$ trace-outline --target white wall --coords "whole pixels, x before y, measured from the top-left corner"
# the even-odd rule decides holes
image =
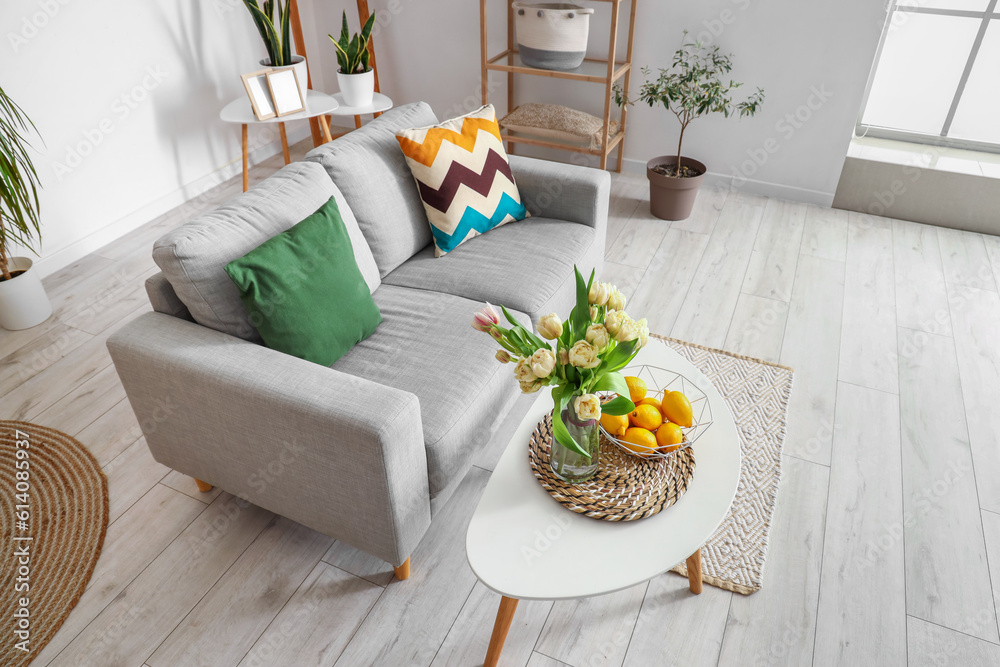
[[[239,126],[223,124],[217,114],[226,103],[244,93],[239,74],[252,70],[266,52],[241,0],[4,0],[0,8],[0,49],[3,63],[0,84],[37,124],[45,143],[35,161],[42,183],[42,257],[37,266],[46,275],[239,172],[241,148]],[[280,150],[275,131],[251,131],[250,141],[258,160]],[[288,127],[293,141],[308,135],[307,123]]]
[[[746,83],[747,93],[757,85],[765,89],[767,98],[761,112],[752,119],[707,118],[689,126],[684,153],[703,161],[714,172],[749,190],[828,205],[833,198],[884,19],[883,3],[870,0],[844,0],[840,2],[804,2],[792,0],[701,0],[694,2],[639,1],[634,61],[636,65],[667,66],[685,27],[696,37],[734,54],[733,78]],[[468,0],[370,0],[381,25],[376,45],[383,90],[399,102],[427,100],[441,118],[475,108],[479,103],[479,3]],[[677,128],[674,116],[661,109],[633,108],[625,151],[629,169],[641,170],[648,159],[676,148]],[[600,85],[572,83],[533,77],[519,77],[516,102],[532,101],[561,103],[600,115],[604,112]],[[591,55],[606,55],[610,4],[581,0],[580,4],[597,9],[591,28]],[[498,13],[490,31],[491,53],[497,53],[505,47],[503,1],[488,0]],[[334,21],[345,5],[353,19],[353,3],[326,4],[321,10]],[[499,85],[494,96],[501,114],[505,108],[505,85]],[[502,84],[502,75],[493,73],[493,80]]]
[[[0,51],[5,51],[0,84],[31,115],[46,141],[36,162],[43,184],[41,274],[50,273],[239,172],[239,128],[219,122],[218,110],[243,92],[238,75],[253,68],[265,51],[240,0],[5,0],[0,7]],[[640,1],[635,64],[666,65],[684,27],[735,54],[735,79],[764,87],[768,96],[761,114],[750,120],[705,119],[689,129],[684,152],[707,163],[718,179],[738,174],[737,184],[753,191],[827,204],[832,200],[879,33],[883,12],[880,2],[849,0],[838,3],[749,0],[706,0],[696,3]],[[479,106],[479,3],[463,0],[369,0],[379,19],[376,35],[382,88],[399,103],[426,99],[443,119]],[[315,87],[336,92],[336,60],[326,33],[338,31],[341,11],[347,9],[352,29],[358,29],[355,2],[299,0]],[[629,168],[638,170],[649,157],[671,151],[677,129],[665,111],[635,108],[625,149]],[[551,101],[602,113],[600,86],[521,76],[516,101]],[[597,8],[590,47],[595,56],[605,53],[609,4],[582,2]],[[489,0],[494,16],[490,49],[493,54],[505,46],[503,1]],[[274,133],[251,132],[257,160],[278,151]],[[495,100],[502,113],[506,105],[503,78],[494,73]],[[289,129],[293,141],[308,135],[308,127],[303,122]],[[814,91],[827,91],[821,104]],[[785,118],[798,113],[805,123]]]

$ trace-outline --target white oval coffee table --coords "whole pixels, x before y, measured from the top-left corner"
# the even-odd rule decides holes
[[[642,583],[687,560],[691,592],[701,593],[701,548],[725,518],[737,490],[741,465],[740,439],[727,404],[708,379],[693,365],[663,343],[653,338],[634,360],[631,366],[650,365],[681,373],[706,392],[715,421],[694,446],[697,468],[687,491],[676,504],[651,517],[637,521],[618,523],[591,519],[563,508],[544,490],[534,476],[528,462],[527,443],[538,421],[554,407],[550,393],[543,390],[520,424],[495,469],[469,525],[466,542],[468,562],[480,581],[502,597],[484,667],[496,666],[518,600],[557,600],[582,598],[611,593]]]

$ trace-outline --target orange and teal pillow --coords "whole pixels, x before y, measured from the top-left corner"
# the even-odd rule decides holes
[[[396,136],[418,188],[430,224],[435,246],[435,254],[438,258],[453,250],[465,241],[506,223],[525,219],[528,215],[517,188],[503,145],[493,105],[487,105],[474,112],[433,126],[398,131]]]

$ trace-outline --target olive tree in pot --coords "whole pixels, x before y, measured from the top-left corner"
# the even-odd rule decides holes
[[[276,69],[291,67],[295,72],[303,102],[307,96],[309,73],[305,57],[292,54],[292,41],[290,36],[291,0],[284,0],[283,4],[278,0],[264,0],[263,4],[258,4],[258,0],[243,0],[246,7],[263,41],[268,57],[259,61],[260,66]]]
[[[0,326],[12,330],[26,329],[46,321],[53,311],[31,258],[10,256],[15,244],[37,254],[32,246],[34,238],[40,237],[39,221],[38,177],[28,153],[30,147],[25,136],[36,131],[33,124],[20,107],[0,87]]]
[[[369,42],[376,14],[371,14],[359,34],[350,35],[346,11],[343,13],[342,30],[339,40],[328,34],[328,36],[336,48],[339,68],[338,81],[344,101],[351,107],[365,107],[372,104],[375,84],[374,70],[370,65],[370,57]]]
[[[685,132],[691,122],[698,118],[714,113],[720,113],[727,117],[737,114],[741,117],[754,115],[764,100],[764,91],[759,88],[743,102],[733,102],[732,91],[743,84],[730,80],[724,83],[723,77],[732,70],[731,55],[721,55],[718,46],[708,49],[700,43],[687,42],[687,30],[682,45],[675,53],[671,67],[659,70],[657,78],[649,80],[650,68],[643,68],[645,79],[637,98],[652,107],[661,105],[677,117],[680,128],[676,155],[655,157],[647,163],[647,176],[650,182],[651,211],[654,216],[667,220],[682,220],[689,217],[708,168],[703,163],[682,155],[682,146]],[[616,99],[619,105],[635,103],[617,86]]]

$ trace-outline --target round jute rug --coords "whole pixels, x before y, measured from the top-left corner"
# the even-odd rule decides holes
[[[0,421],[0,588],[0,664],[12,666],[27,665],[54,635],[84,592],[102,549],[108,522],[109,503],[106,479],[97,462],[87,449],[76,440],[56,430],[24,422]]]

